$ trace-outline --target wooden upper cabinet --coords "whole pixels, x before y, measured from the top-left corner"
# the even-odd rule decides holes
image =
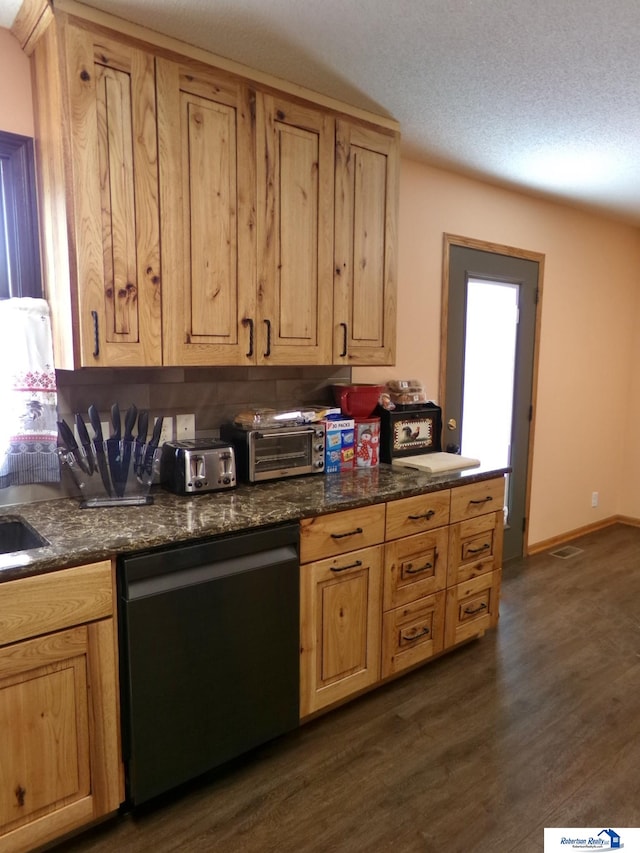
[[[61,14],[35,48],[34,59],[42,194],[46,199],[43,205],[43,242],[45,246],[45,277],[47,293],[54,306],[54,340],[57,367],[157,365],[161,363],[161,297],[154,60],[153,55],[74,25]]]
[[[52,309],[55,363],[58,368],[176,365],[383,365],[395,359],[398,125],[340,104],[265,75],[245,76],[245,69],[197,50],[130,24],[119,34],[117,20],[95,10],[84,21],[81,4],[73,4],[73,14],[46,4],[46,16],[25,15],[22,42],[31,53],[35,84],[38,176],[45,288]]]
[[[255,363],[255,172],[254,95],[242,81],[200,66],[157,59],[158,126],[163,264],[163,323],[164,363],[176,365],[214,364],[227,365]]]
[[[396,333],[398,163],[399,159],[398,134],[383,132],[340,119],[336,123],[335,172],[335,265],[334,288],[334,362],[352,365],[381,365],[394,364]]]
[[[264,364],[327,364],[331,363],[333,198],[334,119],[330,114],[260,91],[257,97],[258,277],[257,362]]]

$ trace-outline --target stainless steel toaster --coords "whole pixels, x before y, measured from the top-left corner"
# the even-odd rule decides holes
[[[236,485],[236,475],[235,454],[233,446],[228,443],[211,439],[195,439],[164,443],[162,450],[160,478],[162,484],[168,491],[182,495],[207,492],[231,488]]]

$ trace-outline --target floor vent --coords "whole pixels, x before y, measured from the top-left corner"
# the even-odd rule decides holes
[[[583,552],[583,549],[572,546],[566,546],[564,547],[552,552],[550,552],[552,556],[563,559],[567,559],[571,557],[575,556]]]

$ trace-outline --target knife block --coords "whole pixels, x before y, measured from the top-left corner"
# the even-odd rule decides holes
[[[161,449],[149,444],[139,445],[135,441],[111,439],[103,442],[92,442],[88,449],[80,446],[76,452],[57,447],[57,453],[62,463],[69,471],[79,493],[82,508],[92,508],[116,506],[147,505],[153,503],[153,498],[149,493],[155,472],[159,469]]]

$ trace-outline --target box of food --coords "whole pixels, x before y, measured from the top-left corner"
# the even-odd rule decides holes
[[[325,429],[325,473],[332,473],[350,470],[354,468],[355,453],[354,438],[354,430],[355,424],[354,419],[341,417],[339,418],[328,418],[324,419]]]

